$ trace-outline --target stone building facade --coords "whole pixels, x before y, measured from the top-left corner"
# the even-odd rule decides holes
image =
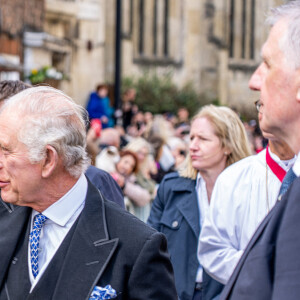
[[[266,0],[262,1],[253,0],[148,0],[123,0],[124,21],[123,30],[123,75],[130,75],[141,74],[148,68],[158,73],[171,72],[175,82],[179,87],[191,81],[195,88],[205,97],[212,100],[217,100],[221,103],[235,108],[243,112],[251,110],[255,113],[253,102],[257,99],[257,94],[249,90],[248,83],[250,76],[260,62],[260,49],[268,34],[268,29],[264,24],[266,12],[272,7],[283,3],[283,1]]]
[[[0,80],[9,79],[19,79],[20,75],[23,71],[24,47],[23,42],[23,35],[25,30],[38,31],[43,31],[44,15],[44,1],[40,0],[30,0],[26,1],[20,0],[12,0],[8,1],[4,0],[0,0]]]
[[[253,102],[258,95],[248,89],[248,80],[260,61],[260,50],[269,30],[264,26],[265,14],[271,6],[280,5],[284,0],[122,0],[122,36],[121,40],[122,50],[122,76],[139,76],[149,70],[158,74],[172,73],[174,81],[178,87],[190,82],[204,97],[241,110],[254,110]],[[9,52],[18,57],[20,65],[27,74],[31,68],[38,68],[45,65],[51,65],[68,75],[69,80],[61,81],[59,87],[69,94],[78,102],[84,106],[88,95],[98,83],[108,83],[113,85],[115,72],[115,54],[116,0],[12,0],[8,1],[0,0],[0,53]],[[21,17],[14,17],[24,11],[31,12]],[[14,37],[11,42],[7,42],[9,34]],[[23,30],[22,34],[14,34]]]
[[[58,55],[58,63],[57,68],[61,70],[68,75],[69,80],[62,81],[60,87],[78,102],[85,106],[88,95],[95,87],[99,82],[105,82],[105,41],[106,37],[105,32],[105,0],[85,0],[79,1],[73,0],[46,0],[45,31],[58,39],[65,44],[65,49]]]

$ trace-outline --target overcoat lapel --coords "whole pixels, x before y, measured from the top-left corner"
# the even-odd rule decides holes
[[[0,232],[0,271],[0,286],[2,286],[5,279],[6,273],[9,266],[13,258],[14,250],[16,247],[22,233],[24,226],[27,226],[29,216],[30,216],[31,209],[26,207],[10,206],[3,202],[3,201],[0,197],[0,217],[1,221]]]
[[[88,299],[94,287],[97,283],[116,249],[118,242],[118,238],[110,240],[108,234],[105,214],[104,199],[98,190],[89,183],[85,206],[80,216],[77,224],[63,265],[59,277],[57,286],[52,299]]]
[[[182,197],[183,199],[177,203],[177,207],[192,229],[197,239],[198,239],[200,232],[199,216],[199,212],[195,187],[195,181],[193,180],[186,180],[181,184],[179,185],[174,188],[174,192],[185,192],[185,197]]]

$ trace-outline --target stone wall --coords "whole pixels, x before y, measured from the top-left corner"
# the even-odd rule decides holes
[[[27,1],[19,0],[0,0],[0,54],[1,58],[0,71],[0,79],[19,79],[23,69],[22,64],[24,53],[22,38],[24,31],[29,28],[34,31],[43,31],[44,15],[44,0],[25,0]]]
[[[191,82],[197,91],[210,100],[217,100],[221,103],[242,110],[250,111],[254,114],[253,102],[258,96],[248,89],[248,82],[252,73],[260,62],[260,50],[269,30],[264,26],[265,14],[271,6],[277,5],[283,2],[279,0],[248,0],[244,2],[239,0],[122,0],[122,76],[139,76],[149,70],[158,74],[172,73],[174,81],[179,87]],[[67,1],[59,0],[47,0],[45,31],[71,42],[70,63],[69,69],[71,81],[62,83],[62,88],[81,103],[85,103],[88,93],[93,90],[96,84],[102,82],[113,84],[115,72],[115,21],[116,1],[100,0]]]

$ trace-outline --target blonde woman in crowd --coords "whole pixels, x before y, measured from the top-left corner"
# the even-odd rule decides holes
[[[156,173],[156,168],[154,160],[151,154],[151,146],[143,137],[138,137],[129,142],[124,149],[134,152],[137,156],[139,165],[138,170],[135,176],[135,184],[140,186],[140,188],[144,189],[146,195],[148,196],[141,199],[134,198],[129,198],[130,202],[131,203],[127,203],[128,210],[145,222],[147,221],[150,212],[151,206],[151,202],[154,198],[156,194],[156,185],[155,181],[151,179],[151,173]]]
[[[245,129],[237,114],[229,108],[210,105],[203,107],[197,115],[193,118],[191,123],[189,153],[186,167],[178,173],[167,174],[160,185],[150,213],[148,224],[166,235],[175,275],[175,282],[179,298],[183,300],[213,299],[221,290],[222,286],[207,275],[197,260],[197,248],[200,229],[208,210],[212,191],[217,177],[226,167],[250,154],[250,149]]]

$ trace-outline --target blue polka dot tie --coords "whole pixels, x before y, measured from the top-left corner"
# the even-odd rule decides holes
[[[41,214],[39,214],[34,217],[33,226],[33,228],[30,234],[29,241],[30,239],[30,253],[31,263],[32,273],[35,279],[39,272],[38,257],[39,246],[40,234],[41,230],[44,223],[48,218]]]

